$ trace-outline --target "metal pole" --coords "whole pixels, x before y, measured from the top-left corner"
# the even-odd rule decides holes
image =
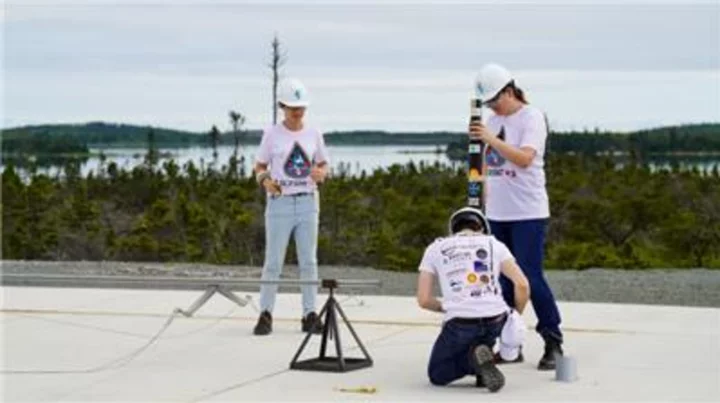
[[[353,289],[364,288],[377,288],[381,286],[381,281],[377,280],[347,279],[327,280],[328,279],[314,280],[286,279],[272,280],[265,280],[254,278],[212,277],[214,276],[200,277],[124,276],[75,275],[55,274],[3,274],[0,279],[3,286],[73,287],[84,288],[90,287],[109,288],[153,289],[204,290],[209,286],[214,285],[221,286],[227,290],[236,290],[241,287],[265,285],[298,286],[308,285],[313,286],[324,286],[329,282],[336,284],[336,287]]]

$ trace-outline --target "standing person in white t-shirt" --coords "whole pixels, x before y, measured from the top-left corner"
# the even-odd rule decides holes
[[[496,339],[501,336],[501,354],[504,347],[515,350],[516,357],[522,341],[521,336],[525,329],[520,316],[529,298],[529,287],[528,282],[507,247],[492,236],[487,235],[488,224],[480,210],[470,207],[466,207],[455,212],[449,220],[450,236],[438,239],[426,248],[419,270],[417,301],[422,308],[444,313],[443,328],[433,347],[428,367],[428,376],[433,385],[444,385],[468,375],[476,375],[476,385],[495,392],[504,386],[504,376],[495,365],[492,350]],[[515,310],[509,313],[510,309],[503,299],[499,278],[501,274],[509,278],[514,290]],[[434,282],[438,280],[442,296],[442,302],[433,296]]]
[[[328,154],[322,133],[314,128],[306,127],[303,120],[308,103],[307,89],[297,79],[287,79],[280,84],[279,105],[285,114],[282,122],[264,130],[255,165],[256,178],[267,194],[267,203],[265,213],[265,261],[261,280],[276,280],[280,277],[290,237],[294,235],[301,280],[317,280],[317,247],[319,208],[317,185],[326,179],[328,164]],[[316,333],[322,332],[322,324],[315,311],[317,286],[303,285],[302,289],[302,331]],[[260,296],[261,313],[254,331],[255,335],[266,335],[272,332],[272,314],[278,285],[261,285]]]
[[[536,330],[545,340],[544,353],[538,364],[539,370],[551,370],[555,368],[555,354],[562,354],[563,335],[559,327],[561,319],[557,304],[543,273],[544,238],[549,215],[549,207],[544,168],[545,147],[548,131],[544,114],[538,109],[529,105],[522,90],[518,87],[509,71],[500,65],[490,64],[482,68],[477,79],[477,93],[483,104],[493,110],[494,115],[489,118],[486,126],[480,123],[473,123],[470,127],[470,137],[482,140],[487,146],[485,177],[485,198],[486,212],[494,236],[508,247],[529,280],[532,292],[532,304],[538,319]],[[509,305],[513,302],[512,287],[503,287],[505,300]],[[502,285],[508,284],[507,278],[501,278]],[[520,362],[524,359],[521,354],[515,362]]]

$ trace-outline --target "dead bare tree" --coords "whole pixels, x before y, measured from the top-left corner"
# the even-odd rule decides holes
[[[229,110],[229,116],[230,122],[233,130],[234,142],[234,154],[237,158],[238,153],[240,136],[240,130],[243,126],[246,120],[245,116],[238,112],[233,110]]]
[[[273,106],[273,124],[277,124],[277,108],[278,110],[277,95],[278,84],[280,77],[280,68],[284,65],[287,60],[287,52],[285,52],[278,37],[276,32],[271,43],[272,52],[271,57],[271,61],[268,66],[272,69]]]
[[[239,163],[240,169],[240,176],[245,177],[245,159],[243,152],[238,159],[238,153],[241,136],[244,137],[247,131],[243,127],[246,121],[246,117],[237,111],[230,110],[229,113],[230,122],[233,130],[234,142],[234,152],[231,159],[233,163],[231,163],[233,172],[235,172]]]
[[[209,140],[213,149],[213,158],[214,162],[217,162],[218,155],[217,148],[221,140],[221,133],[215,125],[213,125],[208,135]]]

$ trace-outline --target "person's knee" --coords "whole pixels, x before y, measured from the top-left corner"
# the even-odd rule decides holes
[[[429,376],[429,380],[432,385],[439,386],[444,386],[450,383],[452,381],[444,377],[442,377],[438,371],[429,371],[428,376]]]
[[[303,275],[303,273],[313,273],[317,271],[317,258],[314,256],[306,256],[298,255],[298,265],[301,272],[300,274]]]
[[[278,259],[273,257],[273,258],[266,259],[263,269],[263,276],[272,278],[277,277],[281,274],[282,266],[282,262]]]
[[[300,276],[303,278],[313,278],[317,275],[318,267],[317,269],[318,264],[317,257],[312,255],[313,254],[298,253],[297,257],[298,259],[298,268],[300,272]]]
[[[298,254],[298,267],[300,271],[300,276],[304,275],[311,274],[311,275],[317,272],[318,261],[316,256],[311,253],[305,254]]]

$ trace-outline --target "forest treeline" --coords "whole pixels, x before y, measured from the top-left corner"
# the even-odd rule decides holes
[[[625,133],[619,133],[595,131],[591,132],[550,132],[546,147],[548,153],[628,156],[650,162],[654,159],[666,159],[673,156],[695,157],[710,156],[715,159],[720,153],[720,124],[696,124],[698,125],[675,126]],[[447,151],[452,160],[465,160],[467,153],[467,137],[449,143]]]
[[[63,153],[74,154],[87,152],[88,148],[134,147],[145,148],[150,141],[158,149],[190,146],[207,147],[238,144],[259,144],[261,132],[257,130],[222,131],[214,127],[205,133],[201,133],[143,126],[97,122],[79,125],[46,125],[15,128],[2,131],[2,154],[44,154]],[[686,152],[690,153],[711,152],[720,153],[720,124],[697,124],[669,127],[626,133],[594,131],[564,132],[552,132],[549,137],[549,149],[558,153],[581,153],[588,154],[622,152],[635,152],[641,154]],[[467,139],[467,134],[447,131],[431,132],[394,132],[360,130],[340,132],[329,132],[324,135],[328,145],[425,145],[448,148],[451,157],[462,159]]]
[[[31,169],[24,178],[11,163],[2,172],[2,250],[4,259],[156,261],[262,265],[264,242],[264,197],[252,178],[240,176],[237,162],[233,157],[227,163],[198,166],[190,162],[180,167],[172,160],[148,159],[146,163],[127,171],[112,163],[102,163],[99,170],[83,178],[77,163],[66,163],[63,175],[50,176]],[[578,269],[593,267],[630,268],[671,267],[720,267],[720,175],[717,167],[705,172],[684,168],[652,169],[637,161],[620,166],[607,157],[551,154],[546,163],[552,216],[548,227],[546,265],[551,268]],[[415,271],[425,246],[446,232],[448,214],[465,203],[466,177],[463,168],[409,163],[350,177],[340,172],[321,187],[321,215],[318,252],[320,264],[359,265],[391,270]],[[291,246],[287,261],[295,260]]]

